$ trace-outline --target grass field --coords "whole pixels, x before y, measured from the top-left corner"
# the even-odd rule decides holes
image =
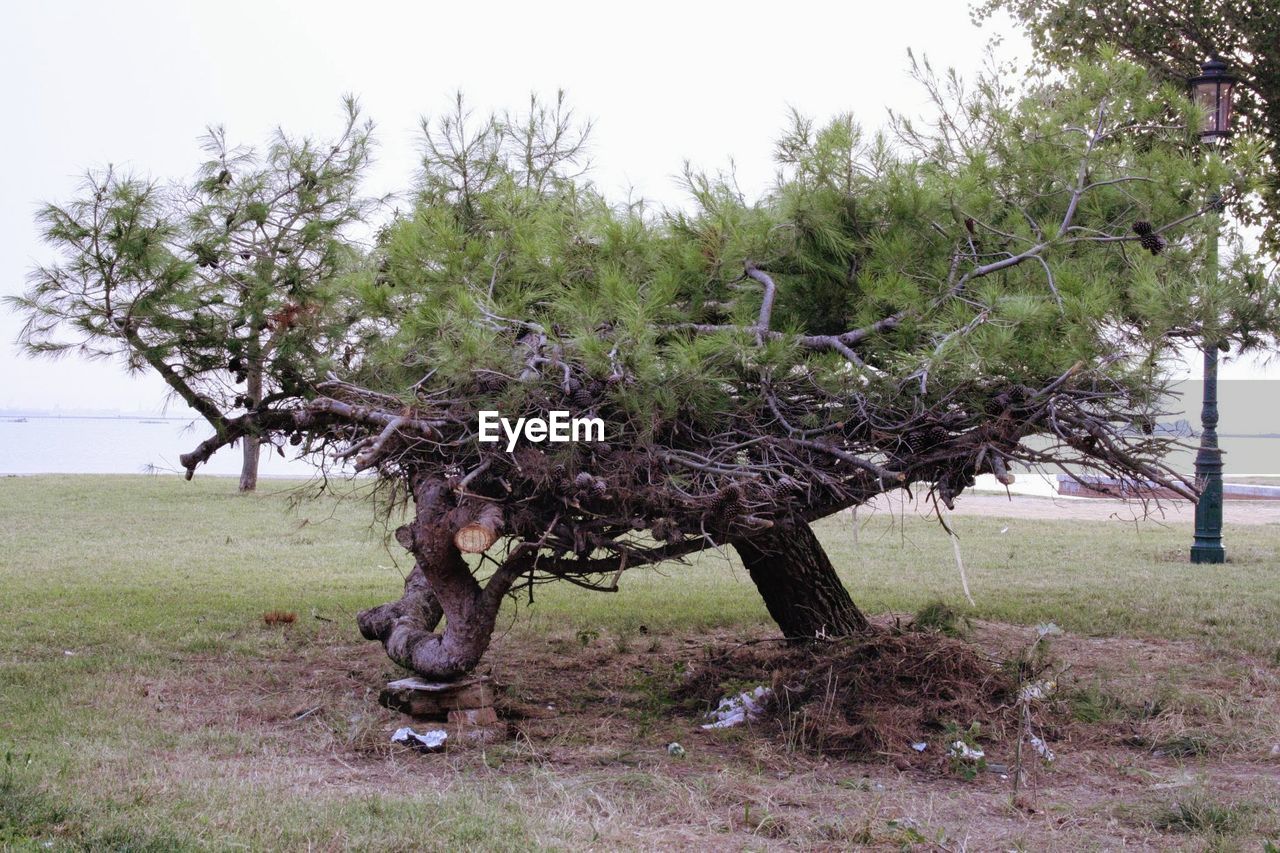
[[[1195,738],[1192,750],[1128,750],[1071,728],[1032,811],[1010,807],[1007,782],[917,777],[882,763],[859,764],[789,752],[738,730],[706,742],[694,722],[664,709],[660,684],[709,644],[768,635],[768,618],[745,573],[722,556],[627,573],[616,596],[549,586],[507,608],[489,663],[512,692],[560,711],[505,745],[422,757],[386,747],[394,717],[376,705],[376,691],[395,668],[353,628],[355,611],[395,597],[407,564],[359,495],[290,504],[298,484],[267,482],[258,496],[239,496],[232,480],[125,477],[0,478],[0,845],[8,848],[250,849],[846,848],[860,844],[946,848],[1105,849],[1122,845],[1253,850],[1279,835],[1280,742],[1280,525],[1227,526],[1232,561],[1216,568],[1186,563],[1187,525],[1066,522],[980,517],[956,518],[976,608],[964,604],[950,544],[935,521],[872,516],[855,531],[848,515],[823,522],[818,529],[855,600],[869,613],[905,613],[944,599],[995,635],[1050,620],[1064,629],[1079,720]],[[299,622],[284,629],[263,625],[264,610],[298,612]],[[663,748],[675,739],[697,745],[678,763]]]

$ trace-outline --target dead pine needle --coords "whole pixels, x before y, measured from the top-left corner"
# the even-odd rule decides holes
[[[968,642],[931,632],[906,632],[878,626],[863,635],[815,645],[737,645],[712,652],[675,692],[676,699],[711,709],[724,696],[724,684],[760,683],[773,690],[766,716],[772,717],[786,744],[820,753],[853,757],[890,756],[923,765],[943,758],[939,749],[924,755],[911,751],[910,743],[925,740],[936,742],[949,723],[979,724],[992,743],[1011,743],[1017,724],[1013,702],[1017,688],[1006,671]]]

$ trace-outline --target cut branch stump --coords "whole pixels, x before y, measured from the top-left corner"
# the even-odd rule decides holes
[[[460,528],[454,536],[454,544],[462,553],[482,553],[494,544],[499,537],[503,524],[502,509],[495,504],[485,504],[475,515],[474,519]]]

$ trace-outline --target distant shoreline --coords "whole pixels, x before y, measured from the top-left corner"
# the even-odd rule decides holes
[[[114,415],[72,415],[50,414],[31,414],[0,412],[0,421],[12,421],[42,419],[69,420],[115,420],[138,421],[197,421],[202,419],[198,416],[175,416],[144,414]]]
[[[13,478],[46,477],[81,477],[90,478],[113,477],[176,477],[185,479],[185,473],[181,471],[133,472],[62,472],[41,472],[0,473],[0,479]],[[258,480],[268,480],[310,482],[312,477],[295,474],[259,473]],[[194,478],[238,479],[240,474],[198,471]],[[339,476],[331,474],[328,479],[350,479],[345,475]],[[354,476],[366,476],[362,474]]]

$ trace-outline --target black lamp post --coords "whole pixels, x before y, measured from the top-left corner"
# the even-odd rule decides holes
[[[1192,563],[1224,563],[1226,554],[1222,541],[1223,504],[1222,459],[1216,431],[1219,418],[1217,403],[1217,378],[1219,341],[1206,337],[1202,342],[1204,365],[1201,442],[1195,461],[1196,484],[1200,494],[1195,513],[1195,538],[1189,555]],[[1227,73],[1227,65],[1215,55],[1201,67],[1201,75],[1188,80],[1194,102],[1206,111],[1199,135],[1202,141],[1211,145],[1229,139],[1233,89],[1237,79]],[[1221,223],[1220,198],[1215,190],[1209,199],[1215,209],[1208,216],[1209,229],[1206,265],[1210,281],[1216,278],[1218,263],[1218,239]]]

